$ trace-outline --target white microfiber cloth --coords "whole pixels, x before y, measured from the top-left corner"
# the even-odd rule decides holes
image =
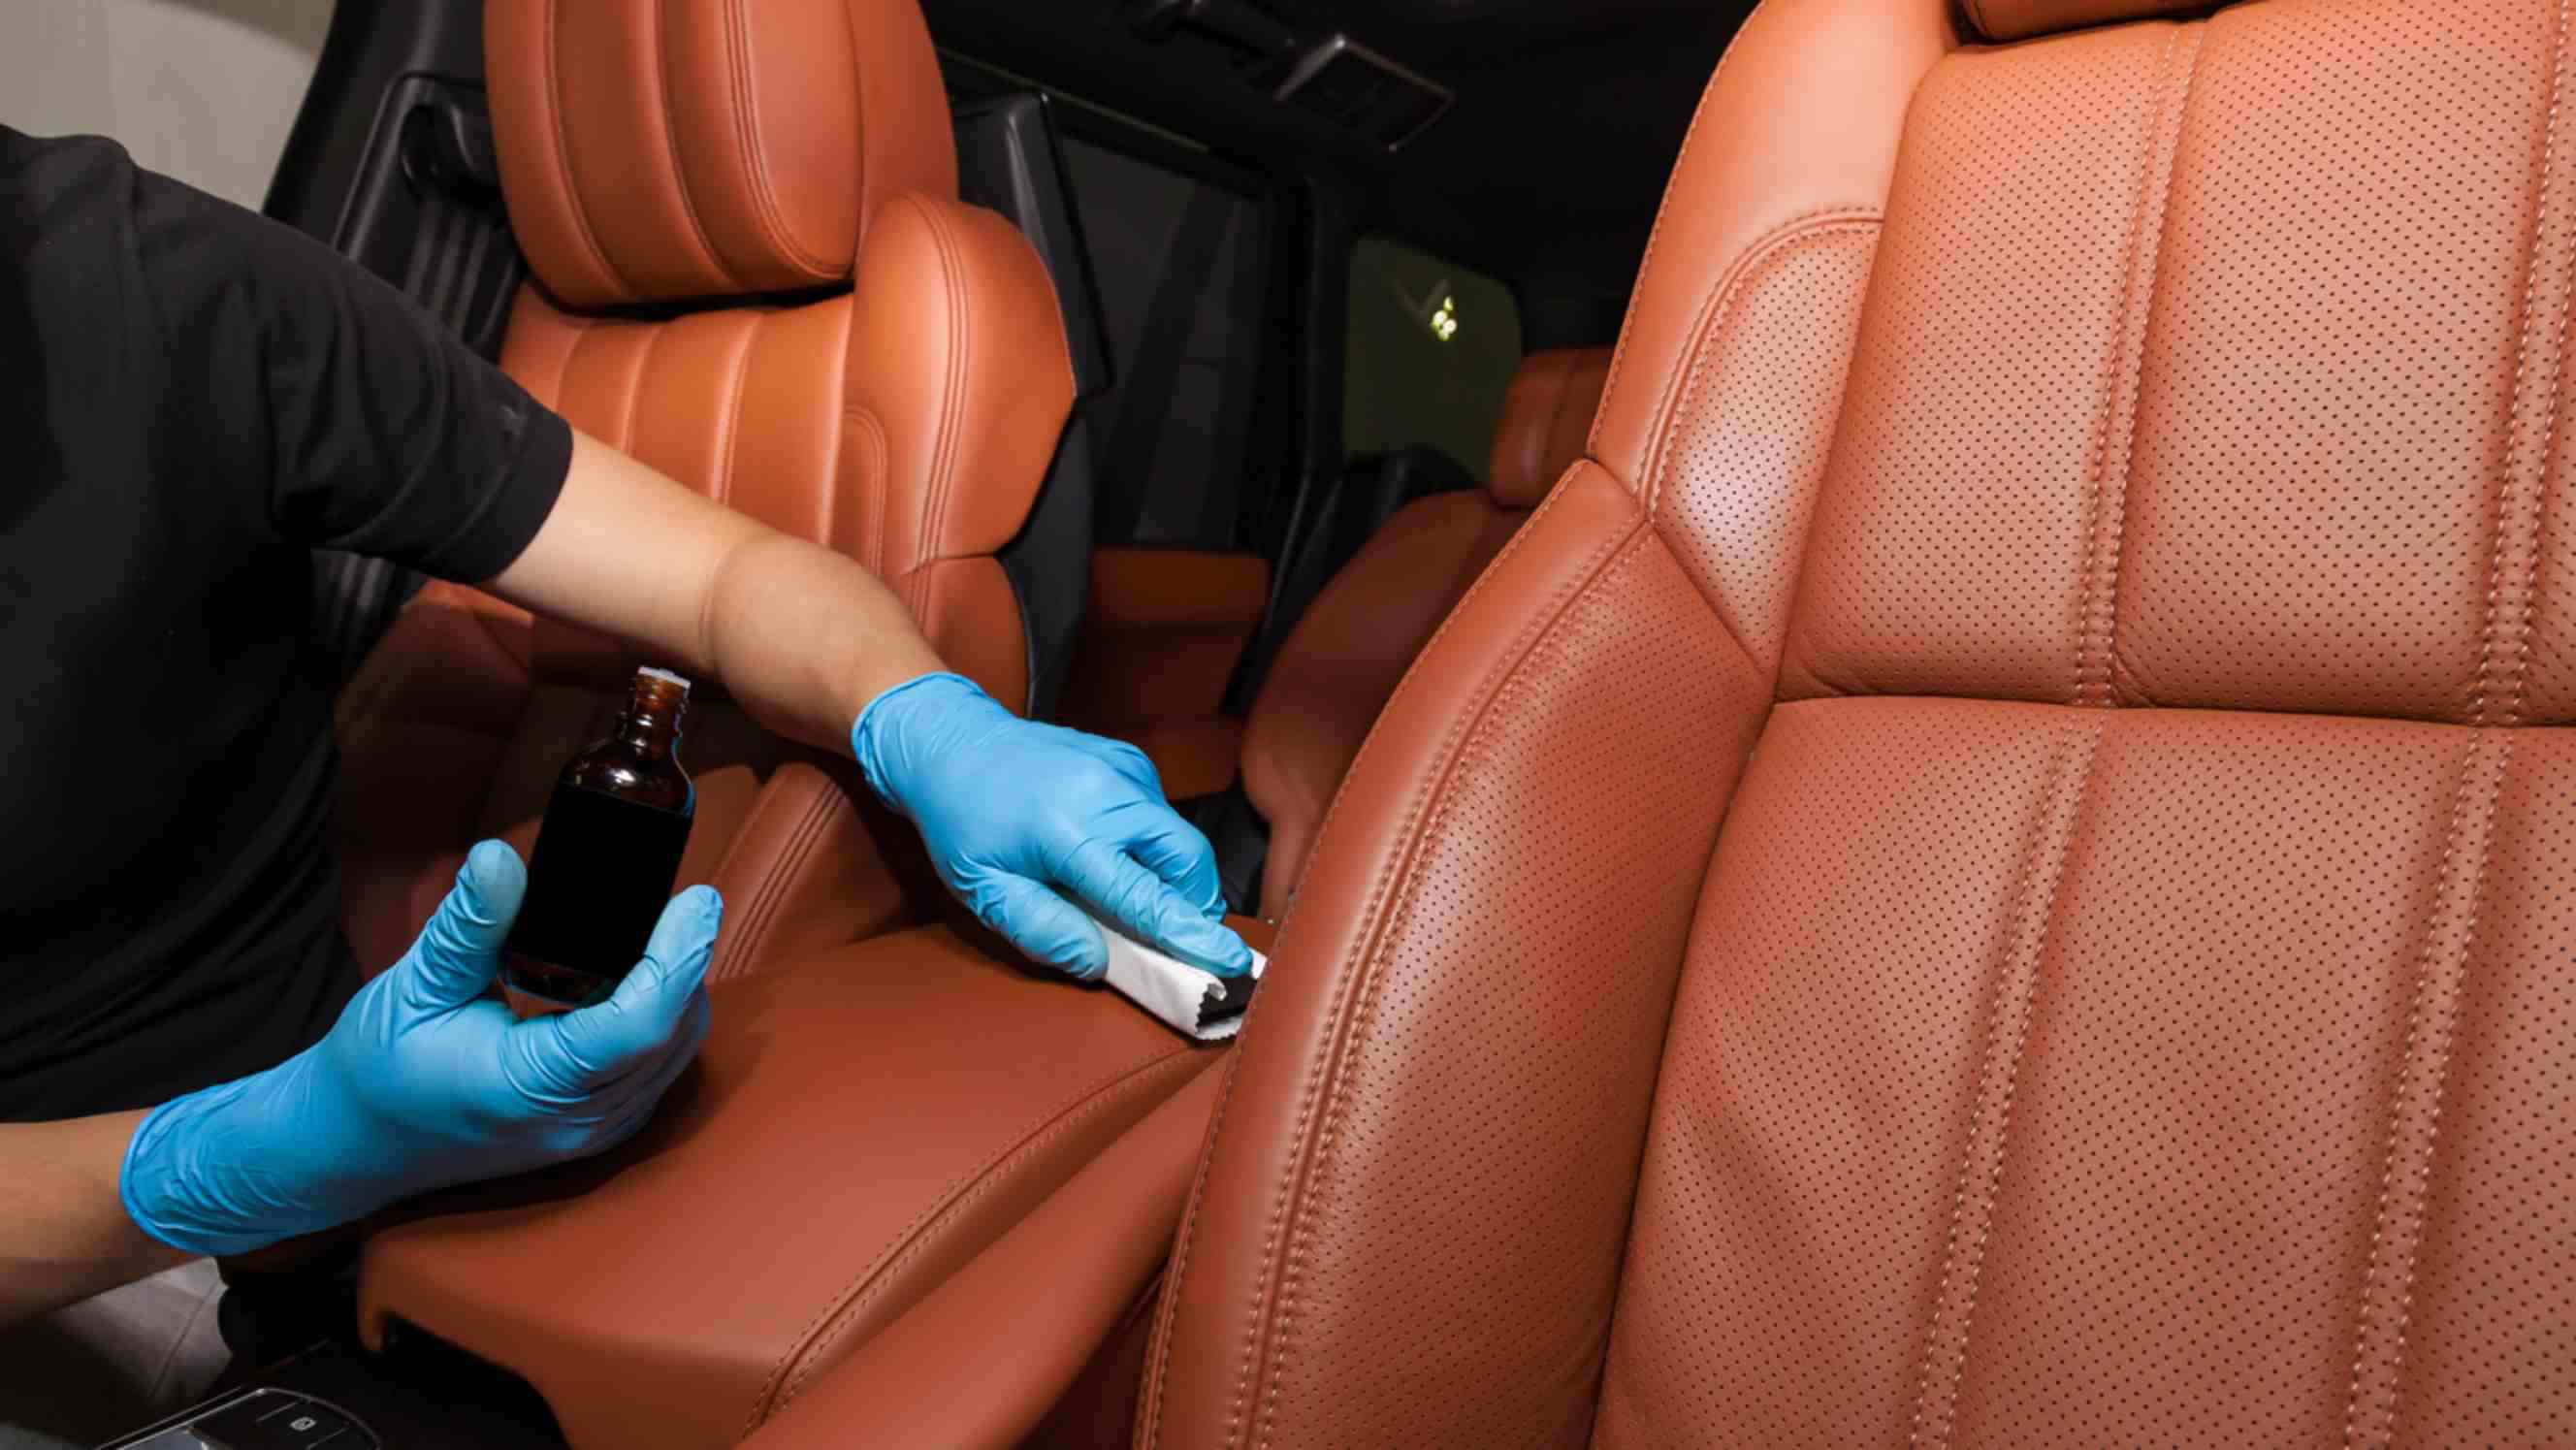
[[[1239,1031],[1256,982],[1266,968],[1266,958],[1255,950],[1249,976],[1226,979],[1129,937],[1113,925],[1094,917],[1107,946],[1107,966],[1102,979],[1164,1023],[1199,1041],[1228,1040]]]

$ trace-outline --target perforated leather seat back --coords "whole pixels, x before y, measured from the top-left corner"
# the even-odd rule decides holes
[[[1471,591],[1382,716],[1326,821],[1233,1073],[1173,1262],[1139,1432],[1144,1445],[2546,1442],[2576,1438],[2576,773],[2564,357],[2571,262],[2566,0],[2257,0],[2177,23],[2149,0],[1968,0],[1964,38],[1939,0],[1768,0],[1713,78],[1659,220],[1589,452]]]

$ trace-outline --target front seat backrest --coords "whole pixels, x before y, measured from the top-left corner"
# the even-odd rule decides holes
[[[1259,915],[1275,921],[1285,912],[1336,788],[1398,682],[1461,596],[1581,450],[1606,377],[1609,348],[1541,350],[1522,359],[1508,387],[1484,488],[1431,494],[1397,509],[1318,593],[1279,649],[1246,722],[1242,769],[1247,798],[1269,826]]]
[[[2265,0],[2217,9],[2114,0],[1968,0],[1962,37],[1944,0],[1771,0],[1748,20],[1706,93],[1650,245],[1590,452],[1519,532],[1398,691],[1339,795],[1253,1011],[1174,1259],[1140,1422],[1140,1445],[2478,1443],[2576,1438],[2576,898],[2576,632],[2565,375],[2576,137],[2565,0]]]
[[[1020,530],[1070,409],[1071,373],[1053,291],[1037,256],[1004,219],[957,201],[953,142],[939,67],[915,0],[688,6],[641,0],[489,0],[484,19],[487,81],[505,199],[533,278],[513,302],[501,363],[526,389],[580,428],[736,510],[865,563],[902,599],[945,660],[1015,709],[1025,700],[1030,643],[997,551]],[[344,893],[351,939],[370,966],[400,951],[475,835],[507,833],[524,849],[559,764],[603,726],[636,660],[626,645],[518,612],[466,588],[434,584],[412,603],[342,695]],[[727,975],[776,944],[820,945],[887,922],[895,889],[856,813],[849,780],[830,781],[719,699],[692,708],[685,754],[699,782],[699,809],[683,880],[714,880],[733,908],[714,974]]]

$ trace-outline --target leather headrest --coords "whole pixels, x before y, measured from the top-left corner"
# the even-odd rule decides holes
[[[2011,41],[2092,25],[2210,9],[2216,0],[1962,0],[1968,20],[1986,40]]]
[[[1536,351],[1524,357],[1510,382],[1492,446],[1487,483],[1488,492],[1504,507],[1527,509],[1542,501],[1564,470],[1582,455],[1607,377],[1611,349],[1598,347]]]
[[[909,188],[953,196],[956,176],[949,117],[937,64],[916,0],[488,0],[485,16],[486,71],[503,187],[516,236],[539,283],[569,308],[759,294],[831,285],[849,278],[865,224],[884,199]]]

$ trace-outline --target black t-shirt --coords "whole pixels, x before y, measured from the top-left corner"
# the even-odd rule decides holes
[[[54,1118],[140,1106],[274,1064],[327,1031],[358,979],[338,926],[338,881],[326,838],[334,770],[327,681],[307,644],[313,546],[359,551],[472,582],[512,563],[550,511],[570,462],[570,429],[397,292],[299,233],[135,167],[119,146],[93,138],[40,141],[0,127],[0,696],[0,1120]]]

